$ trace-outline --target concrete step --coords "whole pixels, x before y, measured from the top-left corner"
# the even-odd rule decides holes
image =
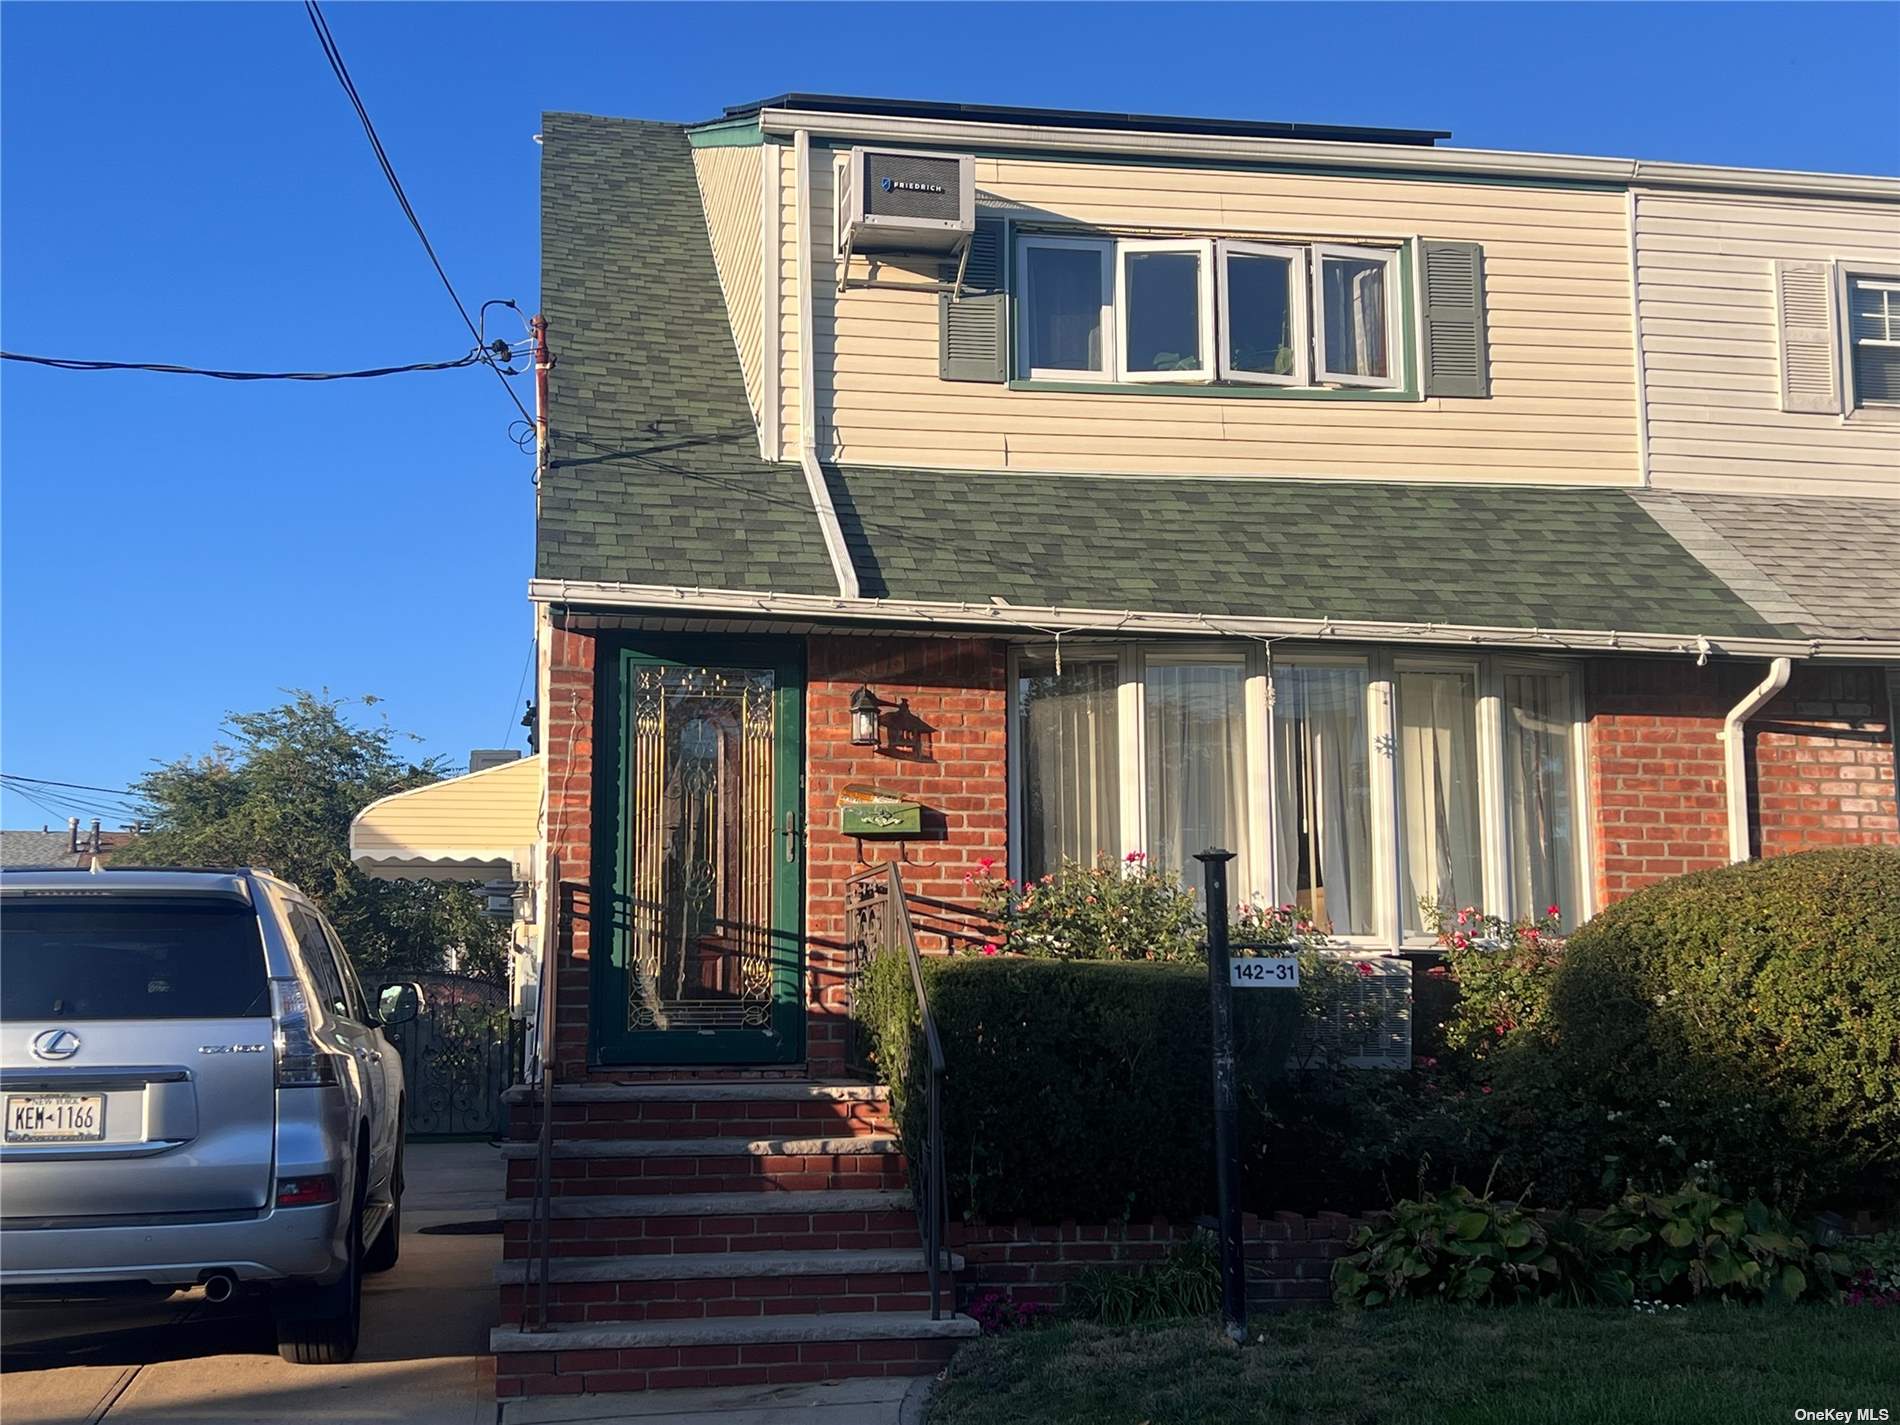
[[[507,1401],[578,1392],[610,1400],[615,1392],[795,1383],[856,1377],[931,1375],[940,1369],[960,1342],[980,1334],[972,1319],[947,1313],[934,1322],[927,1311],[873,1312],[649,1322],[570,1323],[540,1333],[499,1326],[490,1335],[496,1359],[496,1393],[503,1403],[503,1420],[514,1419]]]
[[[915,1247],[906,1249],[764,1252],[675,1253],[597,1257],[557,1256],[550,1260],[551,1283],[746,1279],[922,1273],[925,1269],[924,1254]],[[529,1260],[510,1260],[497,1264],[493,1279],[500,1284],[521,1284],[531,1279]],[[961,1269],[964,1261],[954,1253],[945,1253],[944,1267],[951,1272]]]
[[[810,1342],[921,1339],[950,1340],[979,1336],[980,1326],[970,1317],[949,1313],[934,1321],[927,1313],[877,1313],[796,1315],[646,1323],[571,1324],[533,1333],[502,1325],[491,1329],[491,1350],[499,1356],[511,1353],[586,1350],[623,1350],[734,1345],[796,1344]]]
[[[887,1102],[890,1094],[886,1086],[851,1081],[766,1080],[741,1082],[691,1081],[556,1084],[553,1101],[558,1105],[632,1102],[745,1103],[770,1102]],[[504,1092],[505,1103],[530,1105],[535,1101],[536,1089],[518,1084]]]
[[[666,1157],[724,1158],[739,1157],[815,1157],[901,1153],[901,1143],[895,1136],[878,1134],[841,1137],[790,1138],[620,1139],[555,1139],[552,1145],[554,1158],[632,1159]],[[532,1160],[538,1156],[538,1145],[532,1142],[506,1142],[500,1150],[504,1160]]]
[[[913,1211],[912,1194],[899,1189],[846,1190],[791,1192],[784,1191],[676,1194],[578,1195],[552,1198],[551,1215],[554,1219],[679,1218],[744,1215],[759,1216]],[[504,1201],[495,1214],[504,1222],[532,1220],[533,1198]]]

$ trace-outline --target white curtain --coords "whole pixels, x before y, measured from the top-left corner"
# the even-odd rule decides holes
[[[1422,898],[1457,907],[1483,902],[1476,747],[1476,695],[1474,675],[1463,671],[1400,671],[1398,679],[1403,838],[1401,909],[1404,925],[1416,932],[1427,928],[1418,904]]]
[[[1387,375],[1384,268],[1381,264],[1356,270],[1352,279],[1352,307],[1357,361],[1354,370],[1363,375],[1382,376]]]
[[[1069,657],[1058,676],[1051,660],[1024,659],[1020,667],[1018,706],[1024,794],[1024,871],[1033,878],[1057,869],[1064,860],[1091,863],[1099,852],[1119,853],[1121,846],[1119,807],[1119,733],[1117,711],[1117,664],[1112,661],[1082,661]]]
[[[1565,674],[1511,674],[1504,678],[1503,721],[1506,807],[1509,825],[1509,860],[1513,914],[1541,916],[1551,904],[1559,907],[1565,927],[1573,925],[1576,906],[1576,847],[1574,837],[1571,743],[1570,688]]]
[[[1365,668],[1276,665],[1273,670],[1275,758],[1275,844],[1277,895],[1302,906],[1339,934],[1369,934],[1374,930],[1369,795],[1368,739],[1365,716],[1367,677]]]
[[[1247,814],[1243,667],[1239,664],[1177,664],[1151,661],[1144,679],[1148,853],[1155,868],[1180,872],[1186,885],[1198,891],[1203,884],[1201,865],[1192,857],[1215,845],[1238,853],[1229,867],[1229,884],[1237,896],[1253,882],[1246,846]]]

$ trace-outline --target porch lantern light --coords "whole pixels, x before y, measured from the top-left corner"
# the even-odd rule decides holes
[[[850,745],[862,747],[876,747],[879,742],[879,712],[888,705],[866,686],[861,686],[851,697],[849,703],[851,732]]]

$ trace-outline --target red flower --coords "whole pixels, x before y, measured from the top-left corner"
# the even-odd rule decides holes
[[[1481,1088],[1481,1093],[1485,1095],[1489,1095],[1493,1092],[1491,1086],[1487,1085],[1483,1085]]]
[[[1139,851],[1129,851],[1125,857],[1125,862],[1129,864],[1138,864],[1146,860],[1146,853]]]
[[[1362,977],[1372,977],[1375,973],[1373,968],[1368,962],[1362,961],[1357,966],[1358,973]]]
[[[1551,918],[1557,918],[1560,914],[1560,908],[1557,904],[1552,904],[1547,907],[1546,915]]]
[[[982,947],[982,953],[987,956],[993,956],[999,953],[999,947],[993,943],[985,943]]]
[[[990,871],[996,863],[997,858],[986,856],[979,859],[978,866],[982,871],[986,873]]]

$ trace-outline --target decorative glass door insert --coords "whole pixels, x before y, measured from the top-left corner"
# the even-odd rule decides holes
[[[699,641],[706,663],[666,658],[651,641],[623,652],[613,721],[620,740],[612,952],[597,979],[594,1034],[598,1062],[781,1062],[798,1058],[803,1045],[798,1015],[799,785],[802,680],[784,648]]]

